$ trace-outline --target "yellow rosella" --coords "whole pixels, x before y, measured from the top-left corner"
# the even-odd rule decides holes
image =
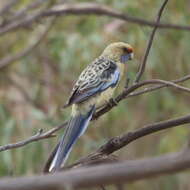
[[[70,120],[65,130],[64,134],[59,143],[55,151],[54,156],[50,164],[49,168],[49,172],[55,171],[59,170],[62,164],[64,164],[72,148],[76,141],[85,131],[90,121],[95,110],[103,105],[109,101],[122,76],[124,71],[125,63],[133,58],[133,48],[129,44],[121,42],[117,42],[111,44],[107,46],[103,52],[96,60],[86,67],[79,77],[73,89],[70,97],[65,107],[72,105],[72,109],[71,116]]]

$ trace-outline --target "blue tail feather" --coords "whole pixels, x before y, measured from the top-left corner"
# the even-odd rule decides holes
[[[55,155],[49,168],[49,171],[55,171],[59,170],[62,164],[66,161],[69,154],[72,148],[76,141],[85,131],[91,119],[95,109],[94,106],[93,106],[87,114],[82,114],[80,113],[75,116],[71,117],[64,134],[60,141],[59,146]]]

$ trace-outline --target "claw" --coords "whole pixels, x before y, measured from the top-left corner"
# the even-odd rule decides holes
[[[118,104],[118,103],[114,98],[110,98],[110,101],[109,99],[108,103],[111,107],[119,105]]]
[[[123,87],[127,89],[129,86],[130,78],[127,78],[126,81],[125,87]]]

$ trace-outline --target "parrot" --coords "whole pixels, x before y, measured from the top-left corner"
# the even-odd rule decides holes
[[[65,163],[74,145],[79,137],[84,134],[95,111],[107,103],[112,99],[114,91],[118,85],[124,73],[126,62],[133,59],[133,50],[132,46],[127,43],[123,42],[114,42],[109,45],[103,50],[102,54],[91,63],[83,70],[75,84],[71,92],[71,94],[65,106],[63,107],[67,107],[71,106],[71,116],[63,135],[55,149],[53,156],[48,168],[49,172],[55,172],[60,170],[60,169]]]

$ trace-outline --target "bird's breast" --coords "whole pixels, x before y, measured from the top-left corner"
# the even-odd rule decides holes
[[[105,104],[109,102],[107,101],[111,100],[109,99],[112,98],[114,90],[115,90],[115,86],[114,88],[109,87],[111,88],[109,88],[102,92],[98,95],[97,100],[96,107],[100,107]]]
[[[117,65],[120,71],[120,79],[122,77],[125,69],[125,64],[119,62],[118,64],[117,62]]]

